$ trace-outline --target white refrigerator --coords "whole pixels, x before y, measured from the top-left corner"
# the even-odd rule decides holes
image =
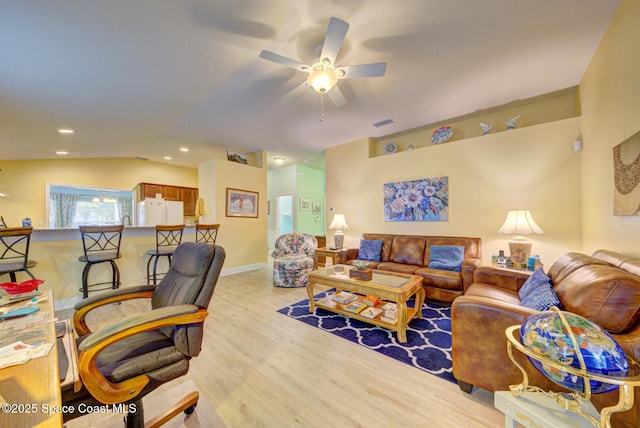
[[[183,201],[167,201],[163,199],[147,198],[144,201],[138,202],[137,221],[137,226],[150,226],[163,225],[180,224],[184,223],[183,208]]]

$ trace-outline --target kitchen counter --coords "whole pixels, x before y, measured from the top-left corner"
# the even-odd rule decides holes
[[[56,241],[75,240],[80,240],[80,233],[78,228],[61,228],[39,229],[34,228],[32,234],[31,241],[34,242]],[[123,233],[123,239],[131,237],[140,237],[149,236],[155,232],[155,226],[125,226]],[[185,235],[195,233],[195,224],[186,224],[184,233]]]
[[[29,254],[29,259],[35,260],[38,264],[30,271],[38,278],[46,281],[40,288],[47,289],[52,289],[56,300],[55,304],[57,310],[72,307],[82,297],[80,292],[82,272],[84,264],[77,259],[83,252],[79,228],[68,228],[66,229],[33,229]],[[155,248],[155,226],[125,226],[122,237],[121,246],[121,257],[117,261],[121,275],[122,286],[146,284],[146,268],[149,257],[146,252],[151,249]],[[108,264],[98,264],[91,271],[91,282],[97,282],[109,279],[111,272]],[[195,225],[186,225],[182,242],[195,242]],[[159,271],[163,272],[169,269],[164,258],[159,265]],[[18,273],[19,281],[27,279],[26,275]]]

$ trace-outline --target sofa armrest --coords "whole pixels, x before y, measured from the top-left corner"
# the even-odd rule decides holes
[[[531,273],[504,269],[488,266],[481,266],[474,270],[473,279],[473,283],[481,283],[490,285],[504,289],[517,292],[529,277]]]
[[[522,324],[524,319],[538,312],[532,309],[486,297],[464,295],[455,299],[451,308],[452,352],[453,374],[457,380],[492,391],[509,390],[509,385],[519,384],[523,378],[520,372],[508,356],[505,331],[507,327]],[[550,387],[550,382],[531,365],[522,353],[513,353],[516,358],[526,369],[532,385]]]
[[[359,250],[358,248],[347,248],[340,252],[339,259],[340,259],[339,263],[341,264],[345,264],[347,260],[352,260],[357,259]]]
[[[461,267],[461,271],[463,283],[463,293],[465,293],[469,286],[473,283],[474,273],[477,268],[481,266],[481,260],[478,258],[468,258],[464,259]]]

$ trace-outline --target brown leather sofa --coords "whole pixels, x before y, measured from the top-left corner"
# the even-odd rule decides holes
[[[452,237],[384,234],[364,233],[361,238],[367,240],[383,240],[380,262],[368,261],[369,267],[382,270],[418,275],[423,278],[423,284],[426,294],[426,298],[446,302],[451,302],[457,297],[463,294],[465,289],[472,283],[474,269],[481,265],[481,238],[467,237]],[[430,246],[464,246],[464,258],[460,272],[440,269],[433,269],[428,267],[431,260]],[[352,264],[358,257],[358,248],[351,248],[341,253],[340,260],[341,264]]]
[[[488,267],[479,267],[474,274],[473,284],[466,290],[465,295],[458,298],[452,303],[452,348],[453,372],[461,389],[466,392],[471,392],[474,385],[490,391],[509,390],[509,386],[522,383],[522,375],[509,358],[507,352],[505,329],[510,326],[522,324],[523,320],[538,311],[521,306],[518,291],[529,275],[523,273]],[[581,315],[606,329],[620,344],[628,357],[638,361],[640,356],[640,260],[605,250],[598,250],[591,256],[578,253],[569,253],[561,257],[549,268],[548,275],[552,280],[554,289],[565,310]],[[530,384],[547,390],[558,391],[563,390],[544,376],[518,351],[514,349],[514,355],[527,372]],[[626,412],[613,415],[612,422],[614,427],[640,427],[640,391],[636,387],[634,408]],[[604,407],[614,405],[618,400],[618,391],[605,394],[592,395],[592,401],[598,410]],[[640,374],[630,370],[630,375]]]

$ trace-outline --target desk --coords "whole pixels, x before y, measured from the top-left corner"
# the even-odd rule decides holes
[[[570,428],[593,428],[593,425],[585,418],[573,412],[564,409],[558,404],[554,398],[538,393],[528,392],[524,392],[522,396],[516,397],[509,391],[498,391],[494,393],[494,404],[496,408],[505,414],[505,428],[516,428],[516,422],[526,427],[545,428],[555,428],[559,427]],[[600,421],[600,415],[589,402],[583,411],[595,417],[597,421]]]
[[[61,427],[63,422],[61,411],[53,412],[53,410],[62,406],[56,343],[55,322],[48,322],[32,329],[41,328],[46,336],[46,340],[55,345],[46,356],[33,359],[24,364],[0,369],[0,393],[5,402],[9,404],[10,412],[7,412],[5,404],[0,411],[0,427]],[[48,297],[45,301],[38,303],[41,312],[48,312],[50,321],[54,318],[53,292],[47,289],[39,298]]]

